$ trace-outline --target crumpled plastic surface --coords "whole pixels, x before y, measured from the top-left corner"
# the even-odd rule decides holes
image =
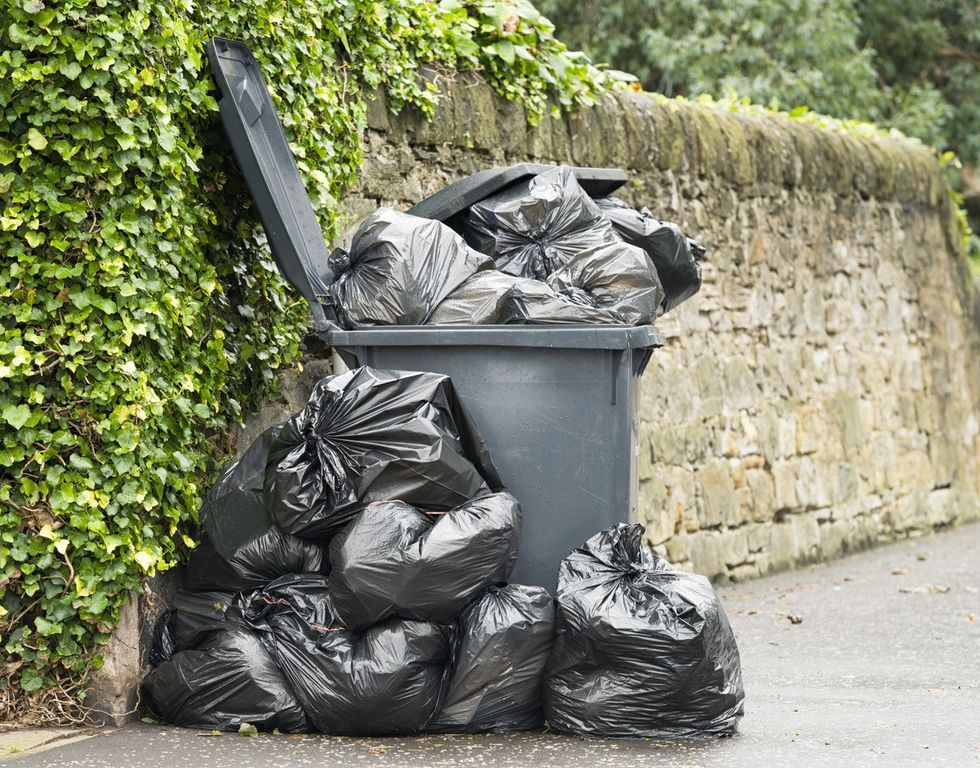
[[[374,503],[364,509],[351,524],[331,540],[329,551],[331,567],[329,582],[334,608],[346,627],[358,630],[393,616],[442,623],[452,623],[468,604],[491,585],[506,581],[517,559],[521,518],[520,506],[513,496],[504,492],[484,496],[434,517],[400,501]]]
[[[695,241],[685,236],[675,224],[658,220],[647,207],[637,211],[618,198],[609,197],[596,199],[595,203],[613,225],[617,234],[630,244],[641,248],[648,254],[656,268],[665,293],[661,314],[670,310],[699,291],[701,284],[701,267],[698,261],[706,250]]]
[[[557,595],[556,639],[545,677],[545,712],[548,723],[557,731],[582,735],[669,738],[732,734],[742,713],[744,696],[738,650],[728,620],[707,578],[676,570],[666,561],[642,549],[642,526],[620,524],[589,539],[560,565]]]
[[[629,325],[642,325],[650,323],[657,317],[664,298],[664,291],[657,271],[644,251],[635,246],[620,242],[580,251],[547,278],[548,285],[557,292],[572,295],[577,291],[582,291],[596,307],[614,314]]]
[[[277,661],[315,728],[323,733],[339,735],[393,735],[419,733],[439,705],[444,689],[451,651],[451,629],[434,623],[391,618],[360,633],[336,628],[310,625],[296,612],[282,612],[269,618],[271,629],[265,636]]]
[[[150,652],[150,662],[159,663],[170,658],[177,652],[196,648],[211,635],[228,628],[226,615],[235,602],[235,593],[222,591],[198,592],[178,591],[174,597],[171,610],[158,620],[154,633],[154,642]]]
[[[569,166],[559,166],[535,177],[525,184],[520,184],[476,203],[470,207],[466,234],[467,242],[479,251],[493,257],[497,269],[512,275],[543,280],[578,253],[621,241],[609,221],[579,184]]]
[[[584,292],[569,291],[567,295],[555,291],[544,282],[529,278],[522,278],[492,270],[476,273],[441,303],[430,316],[429,323],[435,325],[577,324],[624,324],[623,318],[615,312],[596,307],[593,299]]]
[[[237,731],[241,724],[248,723],[262,730],[278,729],[283,732],[305,732],[310,730],[310,724],[285,676],[257,633],[241,625],[229,625],[209,635],[197,648],[176,653],[168,660],[154,667],[143,683],[152,709],[170,723],[184,727]]]
[[[478,270],[492,266],[492,260],[469,247],[461,237],[441,222],[421,218],[386,208],[380,208],[362,222],[353,238],[350,251],[336,249],[328,262],[337,277],[329,290],[339,318],[346,328],[380,325],[416,325],[425,323],[433,309],[448,295]]]
[[[206,497],[199,514],[204,537],[189,559],[186,574],[186,587],[191,590],[212,591],[216,590],[245,591],[257,588],[282,575],[290,573],[319,572],[326,559],[320,545],[285,533],[274,525],[266,505],[263,490],[268,452],[281,427],[277,426],[266,431],[256,439],[241,458],[225,469]]]
[[[453,732],[513,731],[536,729],[543,724],[542,685],[545,667],[552,649],[554,634],[554,606],[550,594],[541,587],[509,585],[490,589],[461,615],[451,678],[442,708],[427,726],[427,730]]]
[[[363,506],[374,501],[398,499],[428,511],[446,511],[503,486],[484,443],[447,376],[430,373],[391,371],[362,367],[318,381],[305,408],[283,424],[270,449],[265,479],[266,499],[274,519],[284,531],[309,538],[328,538],[344,527]]]

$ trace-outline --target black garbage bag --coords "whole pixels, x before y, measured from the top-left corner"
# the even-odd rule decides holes
[[[317,575],[298,574],[284,576],[249,594],[240,596],[236,601],[237,614],[248,626],[270,632],[275,624],[275,617],[283,615],[295,616],[304,623],[320,631],[344,628],[334,609],[326,577]]]
[[[516,731],[538,728],[543,724],[542,699],[543,675],[554,641],[554,606],[550,594],[541,587],[511,585],[491,588],[460,616],[451,678],[442,708],[427,726],[427,730],[449,732]]]
[[[520,277],[529,277],[543,280],[579,252],[621,241],[609,221],[579,184],[569,166],[558,166],[534,177],[527,184],[519,184],[470,206],[465,235],[469,244],[481,252],[492,256],[499,270]]]
[[[421,218],[386,208],[380,208],[362,222],[353,238],[350,251],[336,249],[328,262],[337,276],[329,290],[339,318],[347,328],[376,325],[415,325],[425,323],[434,307],[478,270],[492,266],[491,258],[470,248],[462,238],[442,222]]]
[[[668,738],[732,734],[741,715],[744,697],[738,649],[725,614],[707,578],[676,570],[668,563],[644,550],[641,541],[643,526],[622,524],[594,536],[564,560],[560,568],[557,594],[556,639],[545,677],[545,715],[550,726],[557,731],[581,735]]]
[[[364,367],[322,379],[314,388],[306,408],[284,423],[269,452],[266,476],[267,501],[275,522],[285,531],[308,538],[328,538],[344,527],[366,503],[394,498],[429,511],[450,510],[470,499],[499,489],[502,485],[485,445],[447,376],[433,373],[387,371]]]
[[[281,425],[267,430],[254,441],[242,457],[225,469],[204,500],[199,517],[204,536],[202,541],[192,554],[187,565],[185,584],[189,590],[212,591],[216,590],[243,591],[253,590],[282,575],[292,573],[319,572],[325,564],[322,548],[318,544],[285,533],[274,524],[266,504],[263,489],[269,449],[280,432]]]
[[[573,324],[624,324],[624,319],[618,313],[597,307],[594,300],[587,292],[575,289],[559,293],[540,280],[516,277],[496,270],[489,270],[476,273],[441,303],[430,316],[429,323],[441,325]]]
[[[228,611],[235,603],[235,592],[188,592],[183,590],[174,595],[173,607],[169,614],[161,620],[166,626],[165,630],[160,630],[162,645],[167,644],[175,651],[184,651],[200,646],[209,636],[228,628]],[[161,652],[165,654],[165,649],[161,646]]]
[[[282,613],[269,618],[271,631],[265,634],[266,641],[314,726],[321,732],[334,735],[393,735],[418,733],[438,707],[444,692],[451,651],[451,629],[437,624],[392,618],[361,633],[341,629],[313,627],[295,613]]]
[[[157,618],[150,647],[148,653],[148,660],[151,665],[155,666],[169,660],[177,652],[171,626],[172,611],[168,611]]]
[[[701,284],[701,267],[698,261],[705,253],[705,249],[695,241],[685,236],[675,224],[657,220],[648,208],[637,211],[618,198],[597,198],[595,202],[604,215],[610,220],[618,235],[628,243],[641,248],[649,255],[659,274],[665,295],[661,314],[672,309],[699,291]]]
[[[178,726],[235,731],[245,722],[268,732],[276,728],[284,732],[308,732],[311,726],[286,678],[256,632],[239,625],[230,625],[210,635],[198,648],[175,653],[169,660],[154,667],[144,681],[143,689],[151,709],[166,721]]]
[[[521,519],[520,505],[512,495],[503,492],[480,497],[451,511],[431,516],[401,501],[374,503],[365,508],[351,524],[332,539],[329,550],[331,569],[329,581],[334,607],[345,626],[357,631],[391,616],[450,624],[477,595],[493,584],[506,581],[517,559]]]
[[[599,308],[615,313],[622,321],[632,325],[650,324],[657,317],[664,299],[664,292],[658,273],[647,254],[641,248],[620,242],[600,246],[579,252],[548,277],[547,283],[555,291],[573,296],[583,293]]]

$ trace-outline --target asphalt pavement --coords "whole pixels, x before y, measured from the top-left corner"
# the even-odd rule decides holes
[[[70,742],[55,739],[39,750],[3,758],[3,768],[69,767],[74,766],[253,768],[288,766],[414,768],[452,766],[532,766],[536,768],[656,766],[660,768],[906,766],[980,766],[980,523],[896,544],[819,566],[719,589],[740,645],[746,692],[745,714],[738,736],[719,740],[670,742],[573,738],[547,733],[376,739],[325,737],[211,735],[159,725],[139,723],[86,738],[76,732],[65,733]]]

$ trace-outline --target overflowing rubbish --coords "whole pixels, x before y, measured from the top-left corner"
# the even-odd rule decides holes
[[[551,727],[560,732],[584,735],[667,738],[732,734],[742,713],[744,694],[737,646],[726,616],[707,578],[675,570],[669,563],[642,548],[642,526],[622,524],[593,537],[566,558],[560,567],[556,603],[556,638],[544,681],[545,714]]]
[[[483,441],[446,376],[362,368],[320,380],[301,413],[261,435],[220,477],[206,498],[200,519],[209,550],[188,569],[187,589],[176,594],[172,610],[158,623],[145,689],[150,707],[170,723],[232,731],[247,722],[257,728],[359,735],[419,733],[442,708],[453,674],[462,674],[455,690],[462,699],[466,728],[507,728],[540,716],[540,677],[551,640],[550,596],[543,590],[503,586],[517,558],[521,515],[518,500],[504,491]],[[476,662],[472,643],[481,636],[500,650],[526,637],[528,643],[508,669],[492,659],[497,673],[482,685],[462,669]],[[285,540],[313,548],[300,557],[285,557],[278,548],[253,543]],[[486,687],[488,703],[501,698],[499,724],[476,705]],[[281,523],[293,523],[303,538],[283,532]]]
[[[550,324],[646,325],[699,290],[702,275],[697,260],[705,251],[696,242],[685,237],[675,225],[656,220],[648,209],[635,210],[614,197],[591,199],[568,166],[558,166],[472,204],[459,227],[466,241],[446,224],[382,208],[364,220],[354,236],[350,251],[337,249],[330,262],[337,276],[330,292],[335,313],[347,329],[384,325],[483,325]]]
[[[158,623],[144,687],[149,708],[168,722],[195,728],[237,730],[246,724],[264,730],[365,736],[549,728],[580,735],[677,737],[729,735],[741,716],[743,695],[737,646],[724,613],[706,578],[682,572],[642,549],[642,527],[620,525],[595,535],[561,562],[556,599],[543,587],[509,584],[522,534],[521,494],[508,493],[479,431],[446,374],[361,367],[319,381],[302,411],[264,433],[221,475],[202,505],[200,539],[172,608]],[[649,324],[700,289],[702,248],[676,227],[610,196],[627,178],[621,170],[518,166],[477,174],[428,206],[437,221],[381,208],[362,222],[348,250],[328,251],[256,61],[241,43],[213,38],[207,50],[219,91],[222,121],[264,225],[280,272],[309,300],[318,331],[348,359],[390,359],[387,348],[411,349],[411,368],[428,366],[422,335],[483,376],[495,375],[536,405],[549,440],[568,440],[568,485],[588,500],[585,511],[554,476],[543,482],[555,529],[567,523],[563,536],[537,536],[522,557],[552,566],[603,506],[605,525],[628,514],[627,470],[603,485],[585,469],[629,455],[620,436],[632,437],[632,388],[659,336]],[[536,424],[524,411],[511,421],[490,418],[504,400],[471,395],[498,450],[514,442],[523,464],[534,466],[546,441],[526,441],[519,432]],[[438,331],[433,325],[580,325],[555,331],[465,329]],[[575,378],[565,360],[581,350],[601,369],[595,379]],[[616,409],[600,413],[579,393],[595,390]],[[574,432],[567,413],[575,412],[602,424]],[[524,353],[535,347],[548,348],[553,372]],[[459,380],[473,381],[442,354],[434,370],[455,370]],[[523,355],[512,376],[506,350],[518,347]],[[524,475],[512,462],[507,475]]]

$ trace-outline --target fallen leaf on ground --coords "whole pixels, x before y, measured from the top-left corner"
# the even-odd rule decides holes
[[[903,568],[894,568],[891,572],[892,575],[904,575],[908,573],[907,569]]]

